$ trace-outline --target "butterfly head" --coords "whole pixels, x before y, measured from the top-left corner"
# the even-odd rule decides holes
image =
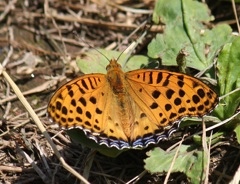
[[[120,64],[117,63],[117,60],[113,59],[111,59],[109,64],[107,65],[106,69],[108,72],[112,70],[116,70],[117,69],[118,70],[122,68]]]

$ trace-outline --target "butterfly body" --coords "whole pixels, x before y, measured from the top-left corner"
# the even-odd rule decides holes
[[[131,71],[126,73],[122,71],[121,67],[116,60],[111,60],[107,68],[107,74],[88,74],[71,81],[59,88],[50,101],[48,108],[48,113],[53,122],[58,123],[60,127],[67,128],[81,128],[88,137],[96,141],[97,143],[106,145],[109,147],[115,147],[119,149],[145,147],[152,143],[156,143],[163,139],[167,138],[166,131],[169,135],[175,129],[170,129],[173,125],[178,123],[182,118],[195,116],[201,117],[210,112],[218,104],[218,98],[215,92],[202,82],[195,78],[183,74],[161,70],[143,70],[143,69]]]

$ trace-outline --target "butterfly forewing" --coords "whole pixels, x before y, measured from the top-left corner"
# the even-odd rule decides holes
[[[49,103],[48,109],[48,113],[54,122],[59,124],[60,127],[67,128],[80,127],[91,130],[92,128],[96,132],[100,132],[98,126],[93,121],[94,117],[103,112],[102,106],[104,106],[106,102],[104,100],[100,100],[107,94],[105,90],[104,85],[106,83],[106,79],[105,75],[101,74],[97,74],[93,75],[85,75],[81,77],[75,79],[67,83],[58,89],[51,99]]]

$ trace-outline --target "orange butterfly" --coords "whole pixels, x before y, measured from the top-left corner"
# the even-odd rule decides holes
[[[145,147],[152,143],[157,143],[162,139],[167,139],[166,131],[170,135],[175,129],[171,127],[185,117],[201,117],[213,110],[218,103],[218,97],[216,93],[205,84],[199,80],[193,77],[184,74],[162,70],[142,69],[132,71],[124,73],[117,61],[113,59],[107,67],[107,74],[88,74],[77,78],[67,83],[58,89],[51,99],[48,106],[47,111],[52,121],[57,123],[60,127],[68,129],[75,128],[81,128],[87,136],[99,144],[118,148],[116,149]]]

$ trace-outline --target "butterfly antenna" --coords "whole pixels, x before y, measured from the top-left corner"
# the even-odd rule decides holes
[[[132,51],[137,47],[133,45],[137,43],[135,42],[134,42],[130,45],[125,49],[124,49],[118,57],[117,60],[117,62],[123,53],[127,53],[127,54],[131,55]],[[122,41],[124,42],[132,36],[134,34],[130,33],[132,34],[130,35],[125,39]],[[141,26],[140,26],[132,32],[135,34],[138,30],[139,30]],[[144,24],[146,23],[145,21]],[[119,45],[118,48],[120,47]]]
[[[125,53],[127,54],[127,61],[133,51],[136,47],[136,45],[137,45],[135,41],[131,43],[128,47],[123,50],[117,58],[117,62],[118,61],[122,54]]]
[[[86,42],[81,38],[80,38],[79,34],[75,31],[73,31],[73,33],[76,39],[80,40],[87,44],[88,46],[96,51],[104,57],[110,62],[109,57],[108,59],[105,55],[95,48],[88,43]]]

